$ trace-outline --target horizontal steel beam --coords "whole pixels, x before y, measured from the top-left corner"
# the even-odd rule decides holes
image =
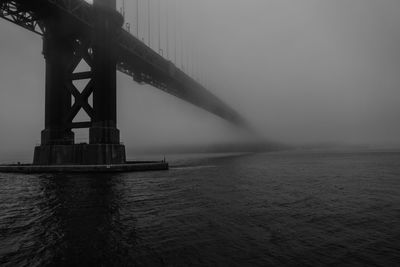
[[[74,122],[68,125],[67,129],[76,129],[89,128],[93,125],[92,124],[89,120],[89,122]]]
[[[83,72],[73,73],[71,78],[73,79],[71,80],[81,80],[90,79],[92,76],[92,72],[90,71],[85,71],[87,72]]]

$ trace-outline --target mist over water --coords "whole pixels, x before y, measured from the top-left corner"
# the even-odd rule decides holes
[[[292,144],[315,143],[358,144],[395,146],[400,144],[400,127],[398,121],[400,93],[400,60],[398,56],[398,48],[400,44],[399,22],[400,2],[395,0],[316,1],[274,0],[263,1],[259,0],[178,1],[177,9],[172,3],[161,2],[161,48],[166,49],[166,36],[169,32],[169,59],[180,67],[185,63],[189,74],[200,80],[210,90],[245,117],[254,128],[267,140]],[[121,73],[118,77],[118,125],[122,134],[122,140],[129,148],[174,145],[208,144],[228,141],[235,142],[243,138],[234,127],[207,113],[149,86],[137,84]],[[6,21],[1,21],[0,30],[5,38],[1,38],[0,105],[0,143],[5,161],[9,153],[32,153],[33,146],[40,141],[40,132],[44,127],[44,63],[41,38]],[[142,2],[139,20],[140,26],[139,37],[148,42],[146,5]],[[131,33],[135,34],[135,1],[126,1],[126,22],[131,24]],[[155,18],[151,24],[151,46],[157,51],[158,26]],[[174,54],[174,29],[178,32],[178,54],[176,60]],[[86,141],[87,133],[77,131],[77,141]],[[166,10],[170,13],[168,32],[166,26]],[[180,52],[180,39],[183,39],[184,50]],[[155,10],[151,16],[158,16]],[[187,57],[191,60],[187,66]]]
[[[230,155],[196,155],[171,158],[172,167],[170,171],[126,174],[64,175],[22,175],[0,174],[0,265],[5,266],[91,266],[95,265],[112,266],[352,266],[394,266],[400,261],[399,230],[398,223],[400,211],[399,153],[328,153],[280,152],[265,154]]]
[[[166,155],[172,169],[162,172],[111,174],[50,174],[34,175],[0,174],[0,265],[5,266],[334,266],[397,266],[400,261],[400,163],[400,126],[398,117],[400,113],[400,29],[400,0],[160,0],[160,20],[148,18],[147,1],[140,0],[139,17],[135,17],[135,1],[125,0],[125,28],[202,84],[245,118],[252,131],[237,128],[219,118],[148,85],[138,84],[126,75],[118,73],[117,99],[118,114],[117,123],[129,160],[160,160]],[[40,37],[2,19],[0,27],[0,163],[32,162],[34,146],[40,144],[40,134],[44,127],[45,68]],[[88,130],[75,130],[75,143],[88,142]],[[259,153],[218,154],[222,151]],[[157,2],[152,0],[149,6],[155,11]],[[77,119],[86,119],[81,113]]]

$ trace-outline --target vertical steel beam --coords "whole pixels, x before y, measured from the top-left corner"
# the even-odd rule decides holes
[[[42,131],[41,138],[42,145],[65,144],[74,144],[74,134],[70,129],[66,129],[64,123],[64,119],[67,115],[71,107],[71,96],[65,87],[65,82],[68,74],[68,70],[73,53],[73,48],[64,35],[66,29],[62,29],[63,25],[55,19],[50,18],[47,22],[47,29],[43,39],[43,53],[45,58],[46,66],[45,103],[45,129]]]
[[[117,120],[116,97],[116,66],[117,60],[116,55],[112,52],[117,28],[122,27],[123,22],[123,18],[116,10],[116,0],[95,0],[93,5],[94,11],[93,54],[93,64],[92,68],[93,74],[93,102],[94,118],[90,129],[89,140],[91,144],[117,144],[120,142],[119,131],[116,127]]]

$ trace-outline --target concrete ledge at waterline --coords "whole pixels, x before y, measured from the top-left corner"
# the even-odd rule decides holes
[[[45,166],[35,165],[28,164],[0,165],[0,173],[23,173],[27,174],[38,173],[107,173],[130,172],[159,171],[164,170],[168,170],[169,166],[167,162],[162,161],[160,162],[128,162],[125,164],[101,165],[49,165]]]

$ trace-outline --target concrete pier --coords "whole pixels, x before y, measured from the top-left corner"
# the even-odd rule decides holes
[[[125,152],[125,148],[123,145],[115,144],[76,144],[72,145],[42,145],[35,148],[33,165],[91,165],[124,164],[126,163]]]
[[[0,173],[22,173],[26,174],[45,173],[107,173],[130,172],[157,171],[166,170],[170,169],[168,163],[163,161],[157,162],[126,162],[125,164],[93,165],[40,165],[22,164],[4,165],[0,165]]]

